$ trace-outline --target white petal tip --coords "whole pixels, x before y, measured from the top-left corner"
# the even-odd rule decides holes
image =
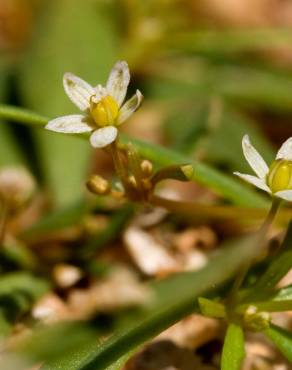
[[[117,128],[113,126],[107,126],[109,127],[104,127],[97,130],[91,135],[90,140],[91,145],[95,148],[102,148],[114,142],[117,136],[118,132]]]
[[[243,147],[245,145],[250,146],[251,144],[250,140],[249,135],[245,134],[242,139],[242,143]]]
[[[141,94],[140,90],[136,90],[136,94],[138,98],[139,101],[141,102],[142,101],[144,97],[142,93]]]
[[[242,147],[244,155],[247,161],[253,170],[259,178],[264,179],[268,173],[269,169],[267,165],[262,157],[257,151],[250,141],[249,137],[247,134],[243,136],[242,143]]]
[[[277,154],[276,159],[279,159],[292,160],[292,137],[290,137],[283,143]]]
[[[114,66],[113,68],[128,68],[128,63],[126,61],[122,60],[118,61],[117,61]]]

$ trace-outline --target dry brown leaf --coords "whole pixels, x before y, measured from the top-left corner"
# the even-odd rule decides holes
[[[54,267],[53,272],[53,277],[57,285],[61,288],[65,289],[70,287],[77,283],[82,277],[82,271],[77,267],[72,265],[64,264],[59,264]]]
[[[63,320],[69,320],[74,318],[71,311],[63,300],[54,293],[48,293],[39,300],[37,301],[32,310],[32,316],[36,319],[46,323],[54,323]]]
[[[172,272],[182,269],[180,264],[171,253],[167,251],[165,247],[158,243],[149,233],[144,231],[136,226],[132,225],[127,228],[123,235],[124,240],[127,250],[132,258],[136,264],[145,274],[150,275],[154,275]]]
[[[192,349],[195,349],[205,344],[219,335],[220,327],[219,321],[211,318],[204,317],[199,315],[194,314],[187,317],[176,324],[172,326],[160,334],[157,338],[159,340],[171,340],[176,344],[180,346]]]
[[[68,302],[69,306],[75,314],[81,318],[88,317],[97,311],[102,312],[107,312],[133,306],[142,305],[146,303],[151,297],[151,291],[145,285],[140,282],[135,274],[131,271],[129,269],[120,267],[115,269],[104,279],[95,283],[87,289],[74,289],[69,293]]]

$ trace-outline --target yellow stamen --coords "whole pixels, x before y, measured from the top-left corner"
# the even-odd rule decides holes
[[[279,160],[275,160],[270,167],[269,174],[268,172],[267,179],[267,183],[273,194],[274,193],[284,190],[288,190],[292,189],[292,162],[287,160],[281,159]]]
[[[115,99],[110,96],[105,96],[105,97],[101,99],[98,103],[96,103],[91,100],[90,112],[95,122],[98,126],[105,126],[114,124],[119,112],[119,108],[118,104],[115,100]]]

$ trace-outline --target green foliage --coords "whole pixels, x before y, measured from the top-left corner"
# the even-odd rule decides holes
[[[238,240],[232,247],[224,248],[224,251],[210,262],[207,267],[197,272],[179,274],[172,277],[153,284],[153,288],[156,294],[152,303],[147,307],[132,321],[127,321],[123,328],[104,343],[98,347],[94,354],[90,351],[86,360],[75,370],[102,370],[114,363],[120,358],[174,323],[197,309],[197,304],[196,300],[198,296],[207,291],[218,287],[235,272],[241,263],[242,259],[249,260],[255,252],[251,246],[253,238]],[[49,370],[55,370],[59,367],[50,367]],[[175,290],[176,294],[172,294]]]
[[[9,127],[1,120],[0,125],[0,135],[1,139],[0,152],[0,166],[15,165],[21,165],[25,163],[25,160]],[[7,78],[9,74],[10,70],[8,66],[0,61],[0,101],[3,102],[7,99],[7,91],[8,83]]]
[[[191,180],[196,181],[222,195],[231,201],[238,205],[240,205],[263,208],[267,206],[268,202],[260,195],[256,194],[254,191],[249,189],[231,177],[226,175],[212,167],[199,161],[195,161],[190,158],[170,149],[144,142],[140,140],[135,140],[124,135],[122,138],[123,142],[132,142],[136,146],[138,151],[141,156],[148,159],[161,166],[167,166],[180,163],[182,164],[187,163],[191,164],[194,170],[194,173]]]
[[[51,117],[68,114],[72,114],[77,111],[64,92],[62,85],[63,74],[68,71],[72,72],[89,81],[94,85],[104,81],[110,69],[116,58],[115,51],[115,38],[111,22],[103,12],[99,3],[92,0],[52,0],[43,4],[43,8],[39,17],[38,31],[22,67],[20,76],[22,93],[26,106]],[[53,200],[59,205],[65,205],[76,200],[81,194],[87,169],[90,147],[86,144],[77,140],[43,131],[34,131],[38,154],[38,158],[41,163],[43,174],[54,193]]]
[[[240,144],[243,134],[250,134],[252,141],[269,163],[274,157],[274,149],[248,114],[253,111],[292,114],[292,73],[273,66],[258,54],[252,61],[248,53],[272,46],[287,47],[291,39],[291,30],[200,30],[177,27],[183,19],[175,23],[166,21],[168,14],[179,18],[181,13],[171,14],[159,8],[160,2],[119,2],[110,4],[94,0],[54,0],[41,3],[37,17],[36,31],[30,46],[15,71],[1,61],[0,70],[0,102],[6,102],[8,94],[6,77],[13,74],[16,82],[13,93],[27,107],[39,113],[2,104],[0,108],[0,119],[41,128],[47,123],[46,119],[77,112],[64,92],[62,85],[63,72],[71,71],[94,85],[105,80],[119,52],[116,47],[125,46],[126,58],[137,63],[134,67],[150,104],[164,101],[169,109],[164,128],[170,143],[170,149],[121,135],[122,144],[133,143],[133,151],[150,160],[159,169],[153,177],[150,186],[168,178],[198,182],[222,197],[222,201],[237,205],[226,215],[224,205],[209,207],[214,221],[219,214],[231,219],[245,218],[252,212],[250,219],[260,219],[270,202],[263,196],[226,173],[234,170],[245,171],[249,168],[243,160]],[[232,246],[219,251],[205,268],[197,272],[182,273],[149,284],[153,294],[152,300],[140,309],[122,314],[116,330],[104,343],[99,341],[100,334],[93,320],[63,324],[35,331],[30,340],[18,350],[26,360],[43,362],[42,370],[116,370],[121,368],[127,360],[142,344],[187,315],[200,310],[202,314],[227,321],[227,330],[222,353],[222,370],[240,370],[245,353],[243,323],[246,330],[252,329],[243,318],[252,305],[256,310],[251,315],[255,329],[263,332],[279,349],[288,360],[292,363],[292,334],[270,323],[268,312],[292,311],[292,289],[290,285],[277,291],[276,285],[292,267],[292,224],[290,223],[281,251],[263,260],[261,275],[254,268],[239,285],[234,300],[230,299],[228,282],[236,272],[256,259],[261,251],[255,247],[259,240],[256,235],[232,242]],[[52,190],[52,204],[59,207],[55,212],[44,217],[18,236],[28,243],[68,227],[80,225],[89,212],[104,210],[102,201],[87,201],[83,195],[84,180],[89,166],[90,147],[86,141],[41,130],[30,130],[37,150],[32,149],[33,159],[41,169],[44,186]],[[28,312],[34,302],[48,291],[50,284],[44,279],[27,272],[4,273],[0,280],[0,336],[9,335],[14,321]],[[116,238],[137,209],[130,202],[116,210],[110,210],[108,227],[92,236],[70,255],[79,267],[83,268],[90,279],[105,267],[93,257]],[[0,253],[1,269],[13,268],[35,271],[37,263],[28,245],[5,245]],[[1,124],[0,166],[27,163],[10,126]],[[117,22],[113,15],[117,8],[123,18]],[[154,18],[154,26],[150,35],[148,20]],[[197,213],[204,220],[198,206]],[[87,140],[89,135],[79,135]]]
[[[245,355],[244,342],[244,335],[242,327],[234,323],[230,323],[228,326],[227,331],[224,342],[221,363],[221,370],[241,370],[241,365]]]
[[[156,145],[144,142],[140,140],[130,138],[123,134],[121,138],[124,143],[130,142],[134,144],[141,156],[150,160],[160,166],[167,166],[187,163],[191,164],[194,169],[192,180],[197,181],[224,196],[236,204],[240,205],[263,208],[268,207],[268,202],[260,195],[249,189],[238,181],[207,165],[198,161],[194,161],[190,158],[175,151]],[[8,112],[9,116],[17,121],[22,122],[23,117],[26,119],[31,115],[31,124],[40,127],[44,125],[45,119],[41,116],[32,114],[28,114],[20,109],[15,109],[11,110],[5,106],[0,106],[0,117],[6,117]],[[83,138],[87,139],[87,135],[82,135]],[[23,123],[28,123],[27,120]]]
[[[267,266],[265,273],[260,276],[256,283],[250,291],[246,292],[242,301],[261,300],[272,295],[273,295],[276,284],[289,272],[292,267],[292,251],[291,247],[292,237],[292,224],[290,221],[282,247],[278,255],[274,256],[271,261]]]
[[[292,333],[279,327],[275,325],[271,325],[265,332],[266,335],[276,346],[289,361],[291,364],[292,362]]]

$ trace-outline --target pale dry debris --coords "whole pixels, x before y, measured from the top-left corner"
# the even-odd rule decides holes
[[[52,293],[48,293],[39,300],[37,301],[32,310],[32,317],[43,322],[48,323],[54,323],[59,321],[64,320],[72,319],[73,317],[72,313],[68,307],[63,301],[63,300],[56,295]]]
[[[278,288],[282,288],[291,284],[292,284],[292,268],[279,282],[277,286]]]
[[[160,244],[148,233],[137,227],[133,225],[127,228],[123,236],[124,240],[127,250],[132,258],[136,264],[145,274],[149,275],[153,275],[177,271],[181,269],[180,263]]]
[[[209,227],[203,226],[195,228],[189,228],[181,232],[174,235],[173,238],[173,242],[175,247],[182,252],[186,252],[198,248],[207,249],[211,249],[215,247],[217,243],[217,237],[215,233]]]
[[[152,208],[147,208],[137,215],[134,220],[134,224],[139,227],[143,227],[147,228],[155,225],[162,221],[166,216],[169,213],[166,209],[158,207],[153,207],[155,208],[150,207]]]
[[[199,315],[193,314],[180,321],[163,332],[157,336],[155,340],[170,340],[176,344],[176,345],[192,349],[193,350],[207,343],[211,340],[215,338],[219,335],[220,324],[217,320],[210,318],[204,317]]]
[[[70,287],[77,283],[82,277],[82,271],[77,267],[72,265],[64,264],[59,264],[54,267],[53,272],[53,276],[55,281],[58,286],[65,289]]]
[[[121,267],[114,270],[103,280],[95,283],[89,289],[73,289],[69,295],[68,302],[69,306],[76,315],[82,318],[87,317],[97,311],[102,312],[108,312],[128,307],[146,304],[151,298],[151,291],[146,286],[139,282],[137,276],[131,271]]]
[[[245,343],[246,353],[246,357],[243,366],[243,370],[289,370],[288,366],[284,363],[279,363],[277,357],[273,348],[265,342],[257,340],[255,341],[248,341]]]
[[[277,325],[284,328],[288,329],[288,330],[292,328],[292,311],[286,311],[284,312],[275,312],[271,313],[271,316],[273,324]]]
[[[198,270],[202,268],[208,263],[208,259],[205,253],[202,252],[198,250],[193,250],[183,255],[183,266],[185,271],[194,271]]]
[[[195,14],[199,11],[201,13],[206,17],[215,20],[216,23],[234,26],[266,26],[270,24],[269,11],[270,0],[220,0],[206,0],[204,1],[191,1],[194,8]]]
[[[180,348],[175,344],[170,341],[166,340],[162,340],[160,341],[156,341],[151,343],[145,347],[132,358],[128,362],[124,368],[124,370],[191,370],[198,369],[207,370],[206,368],[202,367],[200,358],[193,353],[194,352],[187,348]]]

